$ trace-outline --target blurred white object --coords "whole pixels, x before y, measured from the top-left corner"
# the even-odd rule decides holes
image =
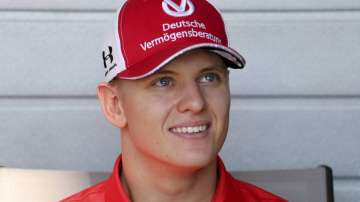
[[[75,171],[38,170],[22,169],[4,168],[0,168],[0,202],[53,202],[58,201],[71,195],[106,178],[110,173],[94,173]]]

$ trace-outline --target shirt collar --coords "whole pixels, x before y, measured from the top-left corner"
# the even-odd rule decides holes
[[[131,202],[128,197],[124,189],[120,180],[120,175],[122,164],[122,156],[120,155],[116,161],[114,166],[112,174],[108,180],[107,179],[106,186],[105,197],[107,202]]]
[[[127,194],[124,189],[120,180],[120,173],[122,165],[122,156],[120,155],[116,161],[115,165],[114,166],[112,174],[108,180],[107,179],[106,186],[105,197],[107,202],[119,202],[117,201],[126,202],[131,202],[128,197]],[[215,193],[212,202],[224,201],[225,200],[227,195],[230,195],[226,193],[228,193],[233,191],[231,186],[226,186],[227,181],[226,178],[229,178],[229,174],[226,170],[223,162],[219,156],[217,158],[217,168],[219,176],[217,185]]]
[[[229,201],[229,198],[230,200],[235,192],[236,194],[236,191],[232,185],[231,187],[232,177],[228,171],[227,171],[223,162],[221,158],[218,155],[217,160],[217,164],[218,180],[215,193],[213,197],[212,202],[216,202]]]

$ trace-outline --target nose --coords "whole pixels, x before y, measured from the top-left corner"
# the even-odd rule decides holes
[[[181,89],[180,94],[180,99],[178,103],[177,104],[177,110],[182,113],[186,112],[199,113],[203,111],[206,106],[205,95],[201,88],[195,83],[193,83],[185,86]]]

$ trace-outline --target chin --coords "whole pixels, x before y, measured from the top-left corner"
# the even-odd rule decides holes
[[[200,154],[198,153],[194,154],[189,153],[191,154],[186,154],[181,156],[181,159],[178,160],[178,166],[183,168],[186,169],[196,170],[204,168],[208,166],[213,162],[216,161],[217,154],[210,155],[208,154]]]

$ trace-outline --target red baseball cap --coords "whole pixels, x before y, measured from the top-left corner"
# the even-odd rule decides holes
[[[228,46],[228,40],[225,28],[224,22],[219,11],[206,0],[127,0],[118,11],[116,17],[115,30],[112,34],[112,40],[106,46],[102,53],[102,57],[105,69],[105,80],[109,82],[116,77],[123,79],[140,79],[152,74],[167,64],[178,56],[193,49],[204,48],[216,53],[222,57],[231,68],[243,68],[245,64],[244,58],[236,51]]]

